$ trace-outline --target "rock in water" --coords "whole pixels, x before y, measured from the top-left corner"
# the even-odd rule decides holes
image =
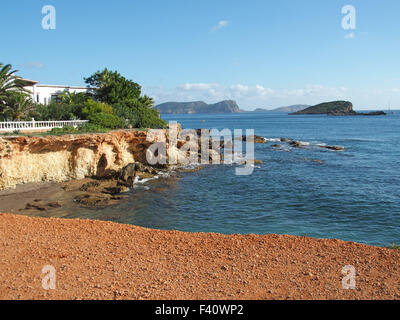
[[[129,164],[121,170],[120,179],[125,182],[129,183],[131,186],[134,183],[136,175],[136,164],[134,163],[130,163],[132,164]]]
[[[319,146],[322,148],[328,149],[336,151],[342,151],[346,148],[339,146]]]
[[[290,146],[291,146],[295,148],[302,148],[306,146],[299,141],[291,141],[289,142]]]

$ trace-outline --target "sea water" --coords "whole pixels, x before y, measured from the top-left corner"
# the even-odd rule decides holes
[[[194,232],[214,232],[228,234],[264,234],[271,233],[307,236],[322,238],[335,238],[382,246],[400,242],[400,111],[386,116],[338,116],[312,115],[292,116],[282,113],[258,113],[175,115],[162,116],[168,121],[177,120],[183,128],[254,129],[255,134],[269,139],[268,144],[255,144],[255,158],[263,161],[262,165],[257,165],[252,175],[244,176],[235,176],[235,166],[229,165],[208,166],[197,172],[181,174],[179,178],[156,179],[139,185],[129,193],[129,200],[112,207],[94,210],[80,208],[63,214],[65,218],[87,218],[107,220],[158,229],[170,229]],[[293,148],[279,141],[282,136],[304,142],[307,148]],[[344,151],[333,151],[321,148],[320,145],[332,145],[345,147]],[[272,148],[277,142],[282,148]]]

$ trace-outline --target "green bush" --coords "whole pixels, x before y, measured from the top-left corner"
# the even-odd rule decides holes
[[[36,105],[36,112],[31,114],[36,120],[41,121],[50,121],[75,120],[78,118],[75,113],[76,106],[66,104],[64,103],[52,102],[48,105],[44,105],[40,104]]]
[[[122,128],[126,127],[126,124],[124,120],[117,116],[112,114],[104,113],[96,113],[89,116],[88,119],[90,122],[90,124],[106,129],[113,129]]]
[[[118,116],[122,119],[124,120],[128,120],[128,124],[132,126],[132,127],[136,127],[136,126],[139,121],[139,116],[137,110],[140,106],[140,105],[139,101],[135,100],[127,100],[113,105],[113,108],[114,114]]]
[[[160,113],[155,109],[151,109],[147,107],[143,106],[140,106],[137,110],[138,118],[138,122],[135,127],[138,128],[150,128],[159,129],[166,128],[167,126],[167,122],[160,118]]]
[[[99,113],[109,114],[113,114],[113,108],[109,105],[105,103],[97,102],[90,99],[86,101],[82,110],[82,114],[84,118],[88,119],[93,115]]]
[[[53,135],[69,134],[76,133],[77,129],[72,126],[65,126],[62,128],[53,128],[49,133]]]
[[[137,100],[126,100],[126,101],[113,105],[113,109],[115,114],[119,116],[120,118],[128,120],[129,125],[130,125],[134,128],[165,128],[168,123],[161,119],[159,113],[156,109],[152,109],[147,107]]]
[[[93,124],[89,123],[81,127],[75,128],[71,126],[66,126],[62,128],[54,128],[49,132],[46,134],[55,135],[75,134],[92,133],[105,133],[109,131],[109,129],[100,126],[95,124]]]
[[[80,127],[79,128],[79,132],[82,133],[105,133],[109,131],[109,129],[105,128],[95,124],[89,123],[84,126]]]

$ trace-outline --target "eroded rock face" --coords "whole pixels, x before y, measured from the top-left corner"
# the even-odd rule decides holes
[[[179,124],[175,124],[176,128],[172,130],[157,130],[149,131],[127,130],[113,131],[103,134],[89,134],[39,137],[6,137],[0,138],[0,190],[14,187],[19,184],[47,181],[52,182],[62,182],[87,178],[94,178],[98,180],[116,180],[120,186],[132,187],[136,178],[148,178],[154,176],[160,170],[165,170],[174,165],[186,165],[199,162],[203,148],[197,141],[201,142],[200,137],[195,136],[202,131],[194,131],[195,139],[188,139],[188,134],[181,128]],[[221,149],[232,149],[232,143],[227,145],[222,142],[215,146],[211,143],[207,146],[209,159],[222,159]],[[255,143],[266,143],[267,139],[255,135]],[[204,130],[203,134],[207,134],[207,130]],[[92,190],[96,186],[89,186]],[[151,161],[155,159],[164,161]],[[164,147],[159,149],[159,144]]]
[[[159,135],[152,135],[145,131],[129,130],[122,130],[101,134],[90,134],[40,137],[6,137],[0,138],[0,190],[31,182],[51,181],[56,182],[68,181],[74,179],[82,179],[86,177],[107,178],[118,178],[122,169],[132,163],[141,163],[146,164],[146,151],[154,142],[158,142],[163,138],[168,143],[165,138],[165,130]],[[180,154],[178,160],[182,158]]]
[[[90,134],[40,137],[18,137],[0,138],[0,190],[29,182],[52,181],[58,182],[73,179],[82,179],[89,176],[106,176],[118,171],[127,164],[134,162],[136,158],[142,156],[143,151],[136,151],[135,146],[142,144],[148,146],[151,142],[146,141],[146,132],[140,131],[116,131],[105,134]]]

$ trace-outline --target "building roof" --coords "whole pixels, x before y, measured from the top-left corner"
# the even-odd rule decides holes
[[[80,89],[84,90],[95,89],[97,88],[83,86],[79,86],[61,85],[54,85],[42,84],[38,84],[41,82],[24,78],[22,78],[20,79],[28,83],[27,87],[28,86],[34,86],[41,88],[46,88],[44,87],[53,88],[72,89]]]
[[[77,86],[61,85],[49,85],[43,84],[39,84],[35,86],[38,87],[44,87],[57,88],[61,88],[78,89],[91,89],[93,88],[81,86]]]
[[[40,82],[38,81],[33,80],[22,78],[20,79],[23,80],[25,82],[29,83],[30,85],[34,85]]]

